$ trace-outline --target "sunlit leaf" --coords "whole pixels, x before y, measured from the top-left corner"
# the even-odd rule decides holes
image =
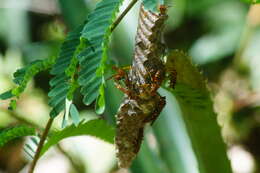
[[[76,125],[77,126],[80,122],[79,112],[78,111],[75,105],[73,104],[71,104],[70,107],[70,115],[75,126]]]
[[[20,126],[17,126],[0,130],[0,147],[3,147],[5,144],[14,139],[17,138],[25,136],[35,135],[35,130],[36,129],[32,128],[22,125],[18,125]]]
[[[53,117],[57,116],[65,107],[65,101],[67,97],[68,93],[69,93],[70,97],[72,97],[74,90],[72,92],[71,89],[75,83],[71,82],[72,78],[76,72],[76,68],[77,64],[75,55],[77,54],[77,50],[80,45],[80,33],[82,30],[84,25],[83,24],[68,34],[65,40],[60,49],[60,53],[56,63],[54,65],[51,70],[51,74],[56,75],[50,80],[51,89],[48,94],[50,98],[49,103],[49,105],[53,107],[52,112],[51,110],[50,116]]]
[[[105,105],[105,101],[103,92],[104,92],[105,81],[103,80],[105,73],[108,45],[111,34],[111,28],[116,18],[116,15],[123,0],[103,0],[97,4],[94,11],[88,15],[88,23],[84,27],[81,37],[88,40],[92,46],[86,46],[81,52],[78,57],[80,62],[81,67],[79,75],[79,83],[82,87],[81,92],[84,96],[84,104],[88,105],[98,98],[96,105],[97,113],[103,113]]]
[[[199,170],[202,173],[209,173],[207,172],[216,173],[232,173],[230,163],[227,157],[226,151],[226,147],[221,136],[220,129],[219,125],[217,124],[216,115],[213,109],[213,105],[208,89],[207,91],[206,83],[197,68],[192,65],[188,56],[182,52],[176,51],[172,51],[167,58],[167,64],[173,68],[177,71],[177,84],[174,89],[165,87],[165,89],[176,97],[178,103],[180,107],[181,112],[193,149],[195,153],[198,164]]]
[[[143,2],[145,9],[146,9],[150,10],[154,12],[158,12],[158,10],[159,4],[163,4],[163,0],[143,0]]]
[[[56,144],[60,141],[66,138],[75,136],[88,135],[96,137],[104,141],[112,144],[114,140],[115,131],[113,127],[109,125],[103,120],[99,119],[94,119],[96,120],[91,120],[86,122],[82,122],[76,127],[74,124],[69,126],[62,130],[56,132],[51,135],[46,143],[43,147],[41,154],[42,155],[52,146]]]
[[[32,62],[26,66],[22,68],[17,70],[13,75],[14,77],[13,81],[17,86],[10,90],[0,95],[0,99],[6,99],[14,97],[19,98],[19,97],[24,91],[25,90],[28,83],[34,76],[40,72],[41,72],[48,69],[55,63],[56,59],[55,57],[51,57],[43,60],[37,60]],[[16,100],[14,99],[12,100],[11,101],[9,107],[11,109],[15,109],[16,105]]]
[[[3,93],[0,95],[0,99],[5,100],[13,97],[12,91],[10,90],[8,91],[7,91]]]
[[[260,3],[260,0],[242,0],[242,1],[247,3],[254,4]]]

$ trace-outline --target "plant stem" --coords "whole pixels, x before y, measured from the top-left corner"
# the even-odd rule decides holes
[[[35,128],[39,131],[39,132],[44,130],[44,127],[42,127],[35,123],[26,119],[19,115],[15,112],[6,110],[7,109],[0,109],[0,111],[6,112],[9,115],[13,118],[22,123],[26,124]],[[72,167],[76,170],[80,170],[79,169],[79,166],[77,166],[70,155],[67,153],[65,151],[58,143],[57,145],[57,149],[63,154],[67,157],[70,162]],[[77,171],[79,172],[81,171]]]
[[[240,41],[239,46],[236,51],[235,54],[233,62],[235,68],[238,69],[242,67],[243,68],[245,62],[243,62],[243,57],[242,57],[251,41],[253,35],[255,31],[255,28],[260,24],[260,20],[258,16],[260,15],[260,5],[251,5],[247,15],[247,18],[243,33]]]
[[[40,157],[40,153],[42,149],[44,143],[47,137],[49,131],[54,119],[53,118],[49,118],[49,119],[42,135],[37,149],[32,163],[30,168],[28,172],[29,173],[33,173],[35,167],[37,162]]]
[[[237,69],[241,68],[241,64],[243,68],[243,61],[242,57],[248,45],[249,44],[254,31],[253,27],[248,24],[246,24],[243,32],[241,38],[239,45],[235,53],[233,63],[235,68]]]
[[[132,0],[131,2],[122,13],[113,24],[111,28],[111,32],[114,30],[124,17],[134,5],[138,0]]]

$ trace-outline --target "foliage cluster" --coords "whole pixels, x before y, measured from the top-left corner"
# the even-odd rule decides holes
[[[61,46],[59,55],[54,57],[34,61],[15,72],[13,81],[16,86],[12,89],[0,95],[1,100],[11,99],[9,108],[13,111],[16,107],[16,102],[24,91],[29,81],[40,72],[47,71],[53,76],[49,83],[51,88],[48,94],[49,98],[49,104],[52,108],[49,118],[53,119],[63,112],[63,129],[56,132],[50,133],[47,141],[43,146],[40,152],[40,156],[44,154],[50,147],[55,145],[63,139],[74,136],[89,135],[99,138],[109,143],[113,143],[114,133],[114,128],[103,120],[98,119],[85,122],[80,120],[79,113],[74,102],[74,96],[78,88],[83,96],[83,104],[90,105],[95,101],[95,110],[97,114],[103,114],[106,107],[106,75],[109,70],[108,59],[109,59],[108,50],[110,46],[110,41],[118,14],[119,9],[124,0],[101,0],[82,24],[67,34],[65,39]],[[167,68],[176,70],[178,75],[177,80],[177,86],[173,89],[168,87],[167,80],[163,85],[161,89],[161,93],[167,96],[167,107],[164,109],[170,109],[169,105],[180,110],[184,125],[184,130],[188,137],[184,140],[191,149],[190,156],[196,158],[191,163],[198,166],[198,171],[202,173],[231,173],[231,167],[226,152],[226,147],[221,137],[220,128],[217,123],[212,101],[206,83],[198,69],[191,63],[190,58],[185,53],[178,51],[169,51],[167,58]],[[35,136],[35,129],[23,125],[9,128],[0,131],[0,147],[4,146],[6,143],[15,138],[25,136]],[[155,0],[143,0],[145,8],[156,12],[159,2]],[[170,173],[177,169],[177,172],[189,172],[188,168],[183,163],[175,168],[168,168]],[[175,159],[184,160],[183,154],[177,153]],[[68,117],[72,118],[73,124],[68,124]],[[259,3],[259,1],[251,1],[243,0],[250,3]],[[164,138],[165,145],[169,145],[165,139]],[[166,116],[164,111],[161,116]],[[165,152],[163,157],[168,157]]]

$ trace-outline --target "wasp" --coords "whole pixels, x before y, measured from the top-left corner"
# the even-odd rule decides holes
[[[109,78],[108,79],[108,80],[113,79],[114,79],[116,88],[117,88],[124,93],[130,97],[132,97],[133,93],[132,90],[132,86],[127,73],[127,70],[131,69],[131,66],[129,66],[121,68],[114,66],[112,68],[115,72],[116,70],[116,74],[115,74]],[[122,85],[121,81],[123,81],[123,82],[125,86]]]
[[[160,4],[158,8],[158,9],[160,12],[160,14],[166,15],[167,11],[167,10],[170,6]]]

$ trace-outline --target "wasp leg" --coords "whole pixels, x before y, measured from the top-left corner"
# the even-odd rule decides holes
[[[129,79],[127,72],[125,70],[131,69],[131,66],[123,67],[124,68],[119,68],[115,66],[111,67],[118,72],[113,76],[112,76],[114,79],[116,88],[117,88],[127,95],[130,98],[134,98],[133,86],[130,80]],[[124,87],[121,83],[119,82],[123,82],[124,83]]]
[[[152,78],[151,90],[152,91],[150,92],[155,94],[158,89],[159,88],[161,83],[163,79],[162,78],[162,72],[158,70]]]
[[[152,84],[151,85],[151,94],[154,95],[156,94],[156,92],[160,86],[158,84],[154,83]]]
[[[115,84],[116,88],[117,88],[128,96],[131,97],[132,96],[132,92],[126,88],[122,86],[122,85],[117,82],[115,82]]]
[[[126,87],[131,88],[131,83],[130,81],[127,73],[126,70],[130,70],[131,68],[131,66],[128,66],[120,68],[115,66],[113,66],[112,69],[116,71],[116,74],[115,74],[107,79],[108,80],[112,79],[112,78],[117,82],[121,81],[119,80],[124,80],[124,82],[126,86]]]

